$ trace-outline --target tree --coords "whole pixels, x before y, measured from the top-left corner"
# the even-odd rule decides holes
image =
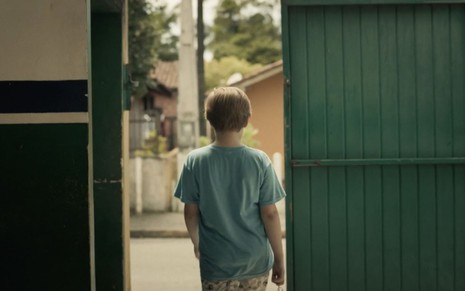
[[[205,82],[206,90],[210,90],[218,86],[222,86],[226,85],[227,80],[232,74],[237,73],[244,75],[248,74],[260,68],[262,66],[259,64],[251,64],[244,60],[238,58],[234,56],[227,56],[229,57],[224,57],[219,60],[214,59],[210,61],[205,63]]]
[[[172,60],[177,59],[177,48],[178,36],[172,34],[170,28],[176,21],[176,15],[172,12],[168,12],[165,5],[153,5],[146,0],[129,0],[128,5],[128,19],[129,59],[131,70],[132,78],[142,84],[144,84],[148,73],[157,60]],[[141,93],[145,88],[140,85],[136,93]]]
[[[273,0],[221,0],[217,9],[213,26],[211,30],[212,37],[207,47],[213,52],[214,58],[218,60],[226,56],[235,56],[240,59],[243,59],[252,64],[267,64],[281,59],[281,44],[279,28],[273,23],[273,19],[271,15]]]

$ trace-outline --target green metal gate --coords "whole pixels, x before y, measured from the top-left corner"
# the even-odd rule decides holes
[[[428,4],[424,1],[403,1],[283,0],[283,41],[286,88],[286,185],[289,196],[287,209],[288,289],[300,291],[336,290],[372,291],[385,290],[465,290],[465,6],[461,4],[436,3]]]

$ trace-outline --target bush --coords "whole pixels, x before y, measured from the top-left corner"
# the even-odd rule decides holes
[[[253,127],[253,126],[250,122],[246,128],[244,128],[242,137],[241,142],[245,145],[254,148],[258,147],[261,143],[254,137],[258,134],[259,130]],[[206,136],[200,136],[199,141],[199,147],[202,147],[207,145],[211,143],[212,141]]]
[[[166,137],[160,136],[159,136],[155,130],[151,130],[148,135],[144,141],[144,149],[135,151],[135,156],[138,157],[154,157],[167,152],[167,141]]]

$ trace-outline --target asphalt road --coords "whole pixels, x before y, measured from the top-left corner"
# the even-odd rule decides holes
[[[131,239],[130,247],[131,275],[131,283],[132,291],[197,291],[201,290],[198,262],[194,256],[192,244],[189,239],[174,238],[174,239],[163,238],[158,239]],[[268,290],[277,290],[275,284],[269,284]]]
[[[189,239],[177,239],[131,239],[130,253],[131,269],[131,283],[132,291],[196,291],[201,290],[198,260],[195,258],[192,245]]]

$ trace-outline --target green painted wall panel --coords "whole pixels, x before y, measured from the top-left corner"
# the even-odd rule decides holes
[[[123,94],[122,75],[122,15],[117,13],[91,13],[92,29],[91,39],[92,45],[92,113],[93,159],[95,230],[95,254],[96,284],[97,290],[124,290],[124,257],[123,212],[122,167],[121,163],[122,155],[122,117],[123,103],[122,98]]]
[[[345,156],[344,135],[344,98],[343,67],[343,54],[340,48],[343,47],[342,40],[342,16],[340,7],[331,7],[326,9],[324,14],[325,48],[325,54],[323,60],[325,60],[326,72],[325,92],[326,100],[327,146],[328,158],[342,158]]]
[[[365,228],[366,232],[364,237],[365,241],[366,254],[365,273],[366,290],[383,290],[383,274],[384,270],[383,265],[383,230],[381,226],[383,222],[382,185],[381,174],[381,167],[377,166],[365,167],[365,187],[364,191],[365,199],[365,205],[364,209],[365,217]]]
[[[94,179],[99,179],[116,180],[121,182],[122,172],[121,168],[122,146],[122,96],[123,92],[122,75],[122,16],[119,14],[106,14],[92,13],[92,84],[93,96],[92,103],[93,117],[92,115],[94,133],[93,137]]]
[[[344,149],[346,157],[350,158],[355,157],[359,157],[363,155],[363,140],[362,129],[363,125],[362,114],[363,109],[362,104],[362,66],[360,66],[362,58],[361,49],[361,39],[357,29],[360,27],[361,15],[360,10],[355,7],[348,6],[343,8],[342,13],[342,47],[344,47],[342,59],[343,59],[343,81],[344,89],[343,91],[344,117],[347,122],[343,123],[344,127]],[[344,177],[346,196],[346,208],[347,246],[346,250],[347,254],[347,281],[345,290],[355,291],[364,289],[365,283],[365,270],[364,266],[365,258],[365,250],[364,246],[365,242],[364,211],[363,172],[363,167],[356,167],[349,171],[345,171]],[[351,34],[354,37],[343,37]]]
[[[454,251],[457,258],[465,258],[465,249],[461,246],[465,246],[465,212],[462,210],[465,209],[465,195],[461,195],[455,194],[454,200],[455,202],[455,206],[453,209],[455,220],[454,228],[455,233],[454,242]],[[456,259],[454,263],[455,270],[454,283],[455,290],[459,290],[465,286],[465,276],[459,276],[465,273],[465,260]],[[465,177],[465,167],[454,166],[454,187],[455,193],[465,193],[465,185],[463,182],[463,177]]]
[[[9,141],[0,143],[1,152],[0,159],[0,194],[2,202],[0,204],[0,247],[2,251],[0,279],[2,290],[90,290],[90,248],[88,187],[87,124],[38,124],[34,125],[0,125],[0,135]]]
[[[452,166],[437,166],[437,199],[436,203],[437,207],[437,227],[438,231],[437,244],[437,248],[438,267],[437,265],[438,287],[439,290],[454,290],[454,280],[455,274],[454,269],[454,214],[454,200],[453,177],[453,173]],[[460,260],[464,258],[457,258]]]
[[[326,86],[325,90],[326,94],[327,146],[327,154],[328,158],[343,158],[345,155],[345,126],[343,121],[345,116],[345,108],[344,91],[344,75],[343,52],[338,48],[343,47],[343,37],[342,14],[341,7],[332,7],[325,10],[324,16],[326,63]],[[328,169],[327,216],[328,230],[329,234],[328,241],[329,277],[336,276],[341,279],[336,281],[328,280],[330,290],[347,290],[347,248],[339,248],[338,245],[342,244],[347,245],[346,204],[345,181],[345,169],[338,167]]]
[[[378,16],[379,54],[379,66],[378,71],[380,78],[380,122],[381,144],[381,157],[395,157],[399,156],[399,118],[398,114],[399,108],[398,104],[399,100],[398,92],[397,59],[398,54],[397,49],[396,24],[396,11],[394,6],[388,6],[378,9]],[[372,132],[366,132],[369,136]]]
[[[401,230],[400,213],[400,198],[401,194],[399,190],[400,186],[399,175],[399,167],[395,166],[382,167],[382,173],[381,177],[382,183],[382,192],[383,202],[382,214],[383,222],[380,226],[383,231],[383,290],[401,290],[401,253],[400,234]]]
[[[419,261],[418,246],[419,242],[418,237],[419,214],[418,209],[418,200],[419,196],[418,189],[418,172],[416,166],[403,166],[400,170],[400,193],[402,193],[400,200],[401,210],[400,208],[401,230],[400,234],[401,242],[401,270],[402,286],[401,290],[419,290]]]
[[[311,287],[306,285],[306,280],[302,277],[295,276],[296,280],[296,286],[307,286],[304,288],[300,289],[296,288],[296,290],[312,290],[312,288],[316,290],[329,290],[330,286],[330,257],[329,241],[330,237],[329,230],[329,223],[328,219],[329,215],[328,200],[328,169],[324,168],[312,169],[311,184],[311,206],[310,211],[311,217],[311,221],[307,222],[307,227],[299,229],[295,228],[296,233],[304,233],[309,231],[308,226],[311,225],[312,249],[312,273],[308,275],[312,283]],[[302,267],[296,264],[295,269],[297,270]],[[297,235],[296,240],[301,239]],[[296,256],[300,255],[296,250]],[[296,179],[296,184],[300,182]],[[301,195],[305,195],[303,192]]]
[[[450,44],[451,56],[451,97],[453,133],[453,154],[457,156],[465,156],[465,147],[462,146],[465,144],[465,135],[458,134],[465,131],[465,115],[463,111],[465,107],[465,100],[463,97],[465,94],[465,82],[463,82],[465,75],[465,54],[464,56],[465,46],[463,36],[465,32],[465,20],[459,16],[464,12],[456,9],[455,9],[451,9],[450,13],[451,15],[450,22],[451,46]]]
[[[451,81],[450,47],[451,43],[450,36],[450,23],[449,6],[441,5],[436,5],[432,13],[433,39],[433,76],[434,80],[433,85],[435,112],[432,117],[435,121],[435,125],[434,134],[436,139],[435,144],[436,151],[435,155],[444,157],[451,156],[452,152],[452,114],[449,113],[452,111],[451,104]]]
[[[433,71],[433,53],[431,44],[433,40],[431,32],[432,31],[431,14],[431,6],[420,6],[415,9],[415,54],[416,72],[421,72],[421,74],[416,74],[416,87],[418,123],[417,127],[418,143],[422,147],[418,147],[417,157],[432,157],[435,155],[434,142],[435,137],[433,133],[434,131],[434,104]]]
[[[348,284],[348,261],[347,244],[348,240],[347,227],[347,208],[346,185],[346,170],[342,167],[329,168],[328,195],[328,207],[329,249],[330,278],[329,282],[331,290],[347,290]],[[336,277],[341,278],[338,280],[331,280],[332,277]],[[343,245],[346,247],[339,247]]]
[[[123,246],[122,227],[122,200],[118,199],[121,194],[121,185],[118,183],[100,183],[94,185],[94,192],[97,196],[95,198],[95,212],[98,216],[95,224],[96,242],[95,246],[97,275],[96,277],[97,289],[110,290],[124,290],[123,278],[124,270],[122,250]]]
[[[415,15],[413,6],[401,6],[397,8],[398,17],[396,22],[397,46],[396,50],[400,52],[397,59],[398,97],[399,123],[399,157],[416,157],[418,148],[416,131],[417,125],[417,113],[416,106],[417,102],[416,87],[411,85],[415,83],[416,76],[415,71],[415,35],[414,31],[415,26],[414,19]]]
[[[312,182],[309,169],[302,168],[295,172],[295,177],[297,181],[301,181],[298,184],[294,185],[295,193],[300,193],[304,194],[299,198],[299,204],[295,204],[293,211],[299,214],[294,221],[293,224],[296,229],[301,229],[308,228],[310,220],[310,212],[306,210],[312,207],[310,203],[310,195],[304,195],[309,192]],[[312,250],[313,244],[312,233],[312,229],[304,233],[303,233],[299,240],[295,241],[294,251],[302,257],[302,267],[295,270],[295,276],[311,278],[312,268]],[[296,288],[300,288],[300,290],[308,289],[313,282],[309,281],[304,283],[304,285],[296,285]]]
[[[355,167],[354,169],[346,172],[347,204],[347,273],[347,290],[354,291],[365,289],[365,263],[366,259],[365,246],[365,235],[366,231],[364,223],[365,217],[364,209],[365,201],[364,192],[363,167]]]
[[[381,116],[380,85],[379,87],[380,79],[378,72],[380,67],[379,44],[377,10],[375,6],[360,7],[360,27],[361,53],[362,56],[361,61],[362,81],[361,85],[362,91],[361,100],[362,98],[362,115],[363,125],[361,132],[363,139],[363,151],[360,157],[369,158],[377,158],[381,157],[381,133],[380,128]],[[350,76],[351,71],[345,74]]]
[[[362,69],[361,62],[362,58],[360,33],[359,32],[361,15],[360,10],[355,7],[348,6],[343,8],[342,17],[342,46],[344,49],[342,53],[343,79],[341,82],[343,89],[342,93],[343,97],[342,101],[344,107],[342,112],[345,122],[343,122],[344,140],[343,148],[347,158],[353,158],[363,156],[363,143],[362,126],[363,126],[362,115],[363,109],[362,104],[363,100],[362,91]],[[347,37],[349,35],[352,37]]]
[[[436,195],[435,191],[436,187],[435,170],[433,166],[419,168],[419,179],[422,183],[419,183],[419,193],[421,193],[418,203],[419,205],[419,241],[421,242],[419,246],[419,251],[420,279],[420,290],[436,290],[437,283],[436,268],[436,256],[437,246],[436,242],[437,232],[436,216],[437,218],[436,207]]]
[[[318,7],[306,13],[308,25],[303,24],[307,31],[307,35],[297,41],[297,43],[302,41],[302,39],[312,39],[312,42],[308,42],[307,57],[307,66],[302,66],[302,60],[293,57],[291,64],[292,67],[300,66],[303,74],[307,72],[303,77],[308,76],[308,83],[293,82],[293,87],[297,85],[303,90],[300,98],[307,99],[309,108],[308,117],[304,117],[309,121],[310,130],[300,136],[309,140],[308,153],[305,157],[312,156],[327,157],[327,121],[326,102],[326,98],[308,98],[305,96],[313,96],[319,94],[326,94],[326,69],[324,64],[325,58],[325,44],[324,9]],[[300,123],[298,120],[302,120],[302,117],[294,116],[295,120]],[[295,107],[299,107],[300,103],[295,103]],[[300,144],[292,143],[291,146],[296,146]],[[301,86],[304,84],[309,84],[309,86]],[[301,146],[305,146],[303,140]],[[306,91],[308,95],[304,95]]]
[[[284,6],[283,29],[285,44],[285,77],[291,81],[286,97],[287,113],[287,170],[292,182],[288,188],[291,203],[288,218],[292,223],[288,244],[293,251],[288,265],[293,272],[288,276],[291,290],[465,290],[465,281],[462,276],[465,265],[464,211],[465,193],[464,165],[403,165],[343,166],[346,159],[376,159],[464,157],[465,153],[464,26],[465,10],[463,5],[305,6]],[[339,166],[321,167],[293,167],[291,161],[333,159],[342,161]]]
[[[309,106],[312,108],[309,100],[305,96],[310,92],[304,91],[302,95],[297,96],[291,100],[291,105],[297,114],[291,116],[292,120],[292,124],[297,124],[294,128],[295,134],[300,134],[301,136],[306,138],[305,142],[297,145],[293,148],[294,154],[300,157],[305,157],[309,155],[309,149],[307,145],[309,142],[307,132],[312,129],[312,122],[307,120],[312,116],[308,114]],[[292,26],[296,28],[293,34],[290,35],[291,39],[291,42],[298,42],[302,39],[305,39],[307,34],[306,27],[306,17],[305,10],[296,12],[299,16],[291,19]],[[301,45],[292,47],[293,60],[307,61],[307,43],[302,43]],[[295,69],[295,82],[302,83],[310,82],[311,80],[307,79],[307,67],[303,66],[297,66]],[[304,118],[305,122],[298,122]],[[303,91],[309,88],[302,88]]]

